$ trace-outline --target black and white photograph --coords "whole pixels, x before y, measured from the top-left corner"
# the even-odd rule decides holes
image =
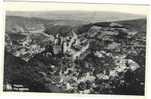
[[[145,92],[145,69],[146,45],[147,17],[146,15],[111,11],[99,11],[94,9],[94,11],[74,10],[33,11],[6,11],[5,20],[5,38],[4,61],[4,65],[3,92],[30,92],[53,93],[80,94],[90,94],[123,95],[135,95],[144,96]]]

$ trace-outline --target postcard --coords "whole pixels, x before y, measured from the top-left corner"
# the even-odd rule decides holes
[[[85,95],[109,96],[107,95],[119,96],[128,97],[132,97],[128,99],[144,99],[145,95],[146,83],[145,76],[146,66],[147,26],[148,6],[136,5],[127,5],[105,4],[64,3],[37,3],[27,2],[25,3],[19,2],[13,3],[6,3],[5,6],[4,24],[2,44],[3,46],[3,53],[4,57],[1,61],[2,65],[1,75],[2,85],[2,93],[5,94],[15,93],[30,94],[31,92],[34,94],[44,93],[48,94],[52,93],[59,94]]]

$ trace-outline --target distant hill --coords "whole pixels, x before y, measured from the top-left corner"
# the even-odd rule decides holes
[[[140,32],[146,32],[147,24],[147,19],[145,18],[141,18],[143,19],[139,19],[131,20],[116,22],[122,24],[127,27],[129,28],[133,28]]]
[[[42,24],[48,22],[45,20],[35,18],[31,18],[16,16],[6,16],[6,33],[19,32],[28,32],[29,30],[29,28],[33,27],[38,29],[39,27],[38,26]]]
[[[96,11],[51,11],[47,12],[47,11],[40,12],[36,12],[32,11],[33,12],[6,12],[6,15],[9,16],[20,16],[32,18],[33,17],[45,19],[52,20],[75,20],[79,21],[92,22],[100,22],[113,21],[124,20],[128,20],[135,19],[144,18],[145,16],[133,14],[126,13],[116,12],[110,12],[100,11],[102,12]]]
[[[117,21],[103,22],[99,22],[86,24],[78,27],[77,32],[80,33],[84,33],[88,31],[92,26],[96,26],[107,27],[111,27],[109,25],[112,23],[118,23],[122,25],[126,28],[131,29],[129,30],[134,30],[140,32],[146,32],[146,28],[147,20],[144,18],[139,19],[127,20]]]
[[[54,25],[52,26],[59,25],[63,25],[72,26],[84,24],[87,22],[84,22],[76,20],[69,20],[57,19],[55,20],[45,19],[33,17],[29,17],[15,16],[6,16],[6,33],[19,32],[17,33],[22,32],[27,32],[31,31],[31,32],[36,31],[40,30],[38,31],[43,32],[45,24],[46,25]]]
[[[15,28],[17,28],[21,31],[27,31],[30,29],[39,29],[43,28],[44,23],[45,24],[54,25],[62,25],[75,26],[85,24],[100,22],[104,22],[128,20],[133,20],[143,18],[145,18],[145,16],[139,15],[130,14],[126,13],[112,12],[101,12],[93,11],[95,12],[83,11],[52,11],[50,12],[6,12],[6,32],[10,32],[15,31]]]

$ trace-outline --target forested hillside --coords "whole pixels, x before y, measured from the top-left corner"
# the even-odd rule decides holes
[[[9,85],[17,84],[22,85],[30,91],[35,92],[49,92],[74,93],[97,94],[113,94],[136,95],[144,95],[145,77],[145,66],[146,44],[146,19],[127,20],[121,21],[102,22],[88,23],[90,24],[85,23],[76,25],[63,24],[67,22],[66,21],[62,24],[57,21],[52,22],[52,21],[37,19],[32,19],[33,20],[37,20],[32,22],[31,19],[23,19],[13,17],[13,21],[10,21],[10,17],[6,17],[6,22],[5,47],[5,55],[4,78],[4,85],[11,84]],[[11,87],[8,89],[5,85],[3,90],[8,91],[6,90],[17,91]],[[14,21],[19,20],[21,21]]]

